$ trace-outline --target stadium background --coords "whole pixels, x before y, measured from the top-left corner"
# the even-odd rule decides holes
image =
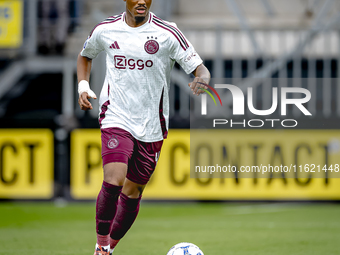
[[[92,220],[93,203],[101,184],[102,175],[100,153],[100,141],[96,111],[82,112],[77,105],[76,78],[76,58],[89,32],[99,22],[109,16],[124,11],[124,2],[109,0],[57,0],[46,6],[47,0],[0,0],[0,204],[3,221],[0,225],[0,254],[8,254],[4,247],[15,242],[16,226],[39,219],[54,228],[66,218],[66,212],[54,215],[56,208],[62,207],[78,213],[80,219]],[[271,86],[303,86],[311,91],[312,98],[306,107],[314,116],[307,118],[294,108],[289,109],[287,118],[297,119],[301,125],[294,131],[303,149],[294,159],[306,163],[314,156],[321,165],[338,163],[340,143],[339,121],[340,111],[340,30],[340,2],[329,0],[218,0],[203,1],[192,0],[154,0],[152,10],[161,18],[175,22],[195,47],[214,78],[222,77],[232,84],[244,87],[249,78],[261,78],[266,81],[255,85],[255,105],[267,109],[271,104]],[[330,254],[339,254],[333,239],[339,234],[338,205],[330,204],[340,200],[340,179],[317,178],[309,180],[305,178],[249,179],[189,179],[190,155],[190,114],[195,114],[196,102],[191,96],[187,84],[192,77],[188,76],[176,65],[172,73],[169,138],[165,143],[157,170],[144,194],[145,213],[139,216],[141,224],[149,224],[147,213],[157,219],[156,210],[162,215],[157,224],[164,227],[164,221],[175,226],[191,222],[187,230],[180,233],[175,229],[165,233],[168,243],[154,236],[148,237],[159,242],[157,247],[170,248],[172,244],[193,235],[192,240],[215,254],[224,250],[197,236],[194,228],[199,222],[203,228],[216,228],[225,215],[221,213],[222,206],[228,215],[249,215],[249,219],[242,218],[242,228],[248,229],[249,235],[260,233],[241,253],[240,226],[226,220],[221,226],[234,230],[235,239],[229,248],[236,254],[247,254],[247,249],[268,254],[272,252],[261,238],[266,238],[282,227],[274,224],[289,223],[305,233],[297,231],[300,252],[291,254],[310,254],[318,234],[324,235]],[[268,130],[255,135],[269,148],[285,148],[282,156],[289,161],[299,145],[290,143],[291,134],[285,131]],[[95,61],[90,83],[98,96],[105,74],[105,55],[101,54]],[[277,254],[292,252],[279,243],[291,244],[283,232],[276,240]],[[255,132],[238,129],[233,131],[235,139],[252,140]],[[192,204],[193,201],[213,201],[244,202],[240,205],[235,203]],[[220,247],[225,232],[214,232],[215,244]],[[204,214],[216,217],[211,226],[205,219]],[[128,235],[128,241],[142,233],[136,225],[135,234]],[[34,250],[33,245],[39,243],[31,240],[32,245],[25,244],[26,249]],[[306,202],[315,202],[301,209],[295,209]],[[204,215],[190,218],[197,210]],[[71,216],[70,222],[77,222],[77,216]],[[302,220],[315,223],[308,227]],[[43,218],[43,213],[51,215],[48,219]],[[79,207],[78,201],[88,201]],[[163,201],[178,201],[172,205]],[[181,239],[172,238],[171,234],[178,235]],[[253,200],[261,203],[244,204]],[[309,233],[311,238],[300,238]],[[16,216],[25,216],[18,222]],[[30,232],[23,235],[29,240]],[[294,206],[282,202],[295,202]],[[156,224],[151,229],[158,231]],[[87,236],[89,243],[94,238]]]

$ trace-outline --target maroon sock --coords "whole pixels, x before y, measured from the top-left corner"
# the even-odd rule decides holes
[[[101,246],[108,246],[111,240],[110,239],[109,237],[108,239],[108,235],[102,236],[104,235],[99,235],[97,232],[97,244]]]
[[[97,198],[96,207],[96,231],[98,235],[104,236],[109,235],[112,222],[114,217],[116,213],[117,205],[117,201],[122,189],[122,186],[116,186],[108,183],[104,181],[101,189]]]
[[[110,239],[110,248],[111,250],[114,249],[120,240],[115,240],[111,238]]]
[[[110,236],[111,236],[112,239],[116,240],[120,240],[126,233],[130,228],[135,220],[138,214],[141,197],[135,199],[129,198],[129,197],[122,193],[121,192],[120,197],[118,203],[116,216],[114,218]]]

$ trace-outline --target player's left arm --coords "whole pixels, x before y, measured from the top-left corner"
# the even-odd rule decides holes
[[[205,92],[199,88],[208,89],[208,87],[204,84],[209,84],[211,76],[209,70],[203,65],[205,64],[201,64],[191,73],[195,76],[194,81],[188,84],[191,89],[193,92],[193,94],[198,96],[199,95],[203,93]]]

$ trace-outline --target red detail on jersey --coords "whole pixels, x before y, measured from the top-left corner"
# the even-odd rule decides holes
[[[110,48],[113,49],[120,49],[119,45],[118,44],[116,40],[113,44],[111,44]]]
[[[159,24],[155,22],[155,21],[154,19],[153,23],[158,26],[172,33],[176,38],[179,42],[184,51],[186,51],[186,47],[182,44],[181,40],[178,38],[174,32],[167,28],[162,25]]]
[[[158,52],[159,48],[159,45],[157,41],[153,40],[150,40],[146,42],[144,46],[145,51],[150,54],[154,54]]]
[[[156,16],[155,15],[154,19],[161,23],[167,27],[171,29],[175,32],[176,32],[176,33],[184,43],[187,46],[185,47],[189,47],[189,45],[185,37],[182,33],[177,27],[173,26]]]
[[[150,60],[149,60],[145,62],[146,67],[152,67],[153,66],[153,62]]]
[[[108,107],[110,104],[110,100],[107,101],[102,105],[101,110],[100,116],[99,118],[99,122],[101,128],[102,125],[102,121],[104,120],[106,112],[107,112],[108,108]],[[108,97],[110,93],[110,86],[108,83]]]
[[[115,63],[115,67],[118,69],[126,69],[126,57],[124,56],[115,55],[114,58]]]
[[[116,16],[116,17],[112,19],[110,18],[96,25],[91,32],[89,36],[89,38],[91,37],[94,31],[98,26],[106,24],[110,24],[116,22],[121,19],[122,15],[120,15]]]
[[[136,59],[128,59],[124,56],[115,55],[114,57],[115,63],[115,67],[118,69],[126,69],[127,67],[131,70],[133,70],[137,68],[138,70],[142,70],[146,67],[150,68],[151,67],[153,66],[153,61],[149,60],[148,59],[145,63],[142,59],[134,60]]]
[[[163,102],[164,92],[164,88],[163,88],[160,100],[159,107],[159,116],[160,124],[164,140],[165,139],[167,138],[168,131],[166,127],[166,120],[164,115],[163,114]]]
[[[99,122],[101,128],[102,125],[102,121],[105,119],[107,110],[108,110],[108,106],[110,105],[110,101],[109,100],[107,101],[102,105],[101,110],[100,116],[99,118]]]
[[[128,62],[129,69],[131,70],[135,69],[136,64],[135,64],[134,60],[135,61],[134,59],[129,59]],[[131,63],[132,60],[132,65]]]
[[[144,64],[143,60],[139,60],[141,59],[137,60],[138,71],[139,70],[143,70],[144,68]]]
[[[116,40],[114,43],[114,44],[116,47],[116,49],[120,49],[119,45],[118,44]]]
[[[181,32],[180,30],[166,22],[156,16],[154,16],[153,19],[153,23],[158,26],[170,32],[174,35],[181,45],[184,50],[185,50],[190,47],[184,36]]]

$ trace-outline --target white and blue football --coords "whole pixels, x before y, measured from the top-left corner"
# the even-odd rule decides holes
[[[167,255],[204,255],[200,248],[194,244],[185,242],[183,242],[175,245],[168,251]]]

